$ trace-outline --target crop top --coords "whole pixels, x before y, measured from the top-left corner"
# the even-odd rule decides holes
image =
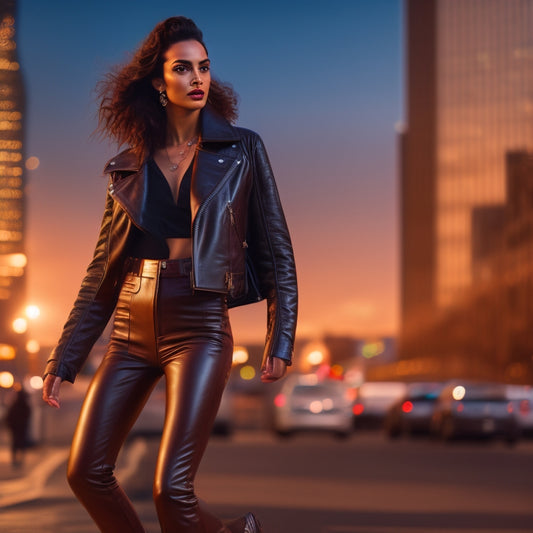
[[[176,203],[173,199],[173,195],[167,180],[154,160],[151,158],[147,161],[148,181],[145,204],[146,208],[146,232],[136,228],[131,251],[131,256],[136,257],[154,259],[168,259],[168,247],[166,243],[166,238],[190,238],[192,221],[190,200],[191,180],[193,162],[187,169],[181,181]]]

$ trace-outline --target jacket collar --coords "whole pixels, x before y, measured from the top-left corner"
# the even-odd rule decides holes
[[[219,114],[208,104],[202,111],[200,117],[201,138],[202,144],[207,143],[233,142],[240,140],[238,129],[233,126],[223,117]],[[128,149],[120,153],[107,162],[104,168],[104,174],[117,171],[134,172],[139,171],[142,165],[138,158],[132,150]]]

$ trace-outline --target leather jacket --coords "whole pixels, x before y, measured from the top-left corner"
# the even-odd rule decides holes
[[[263,361],[270,356],[279,357],[290,365],[293,351],[297,314],[297,282],[291,241],[266,150],[259,136],[252,131],[232,126],[208,107],[201,112],[201,143],[198,148],[191,183],[192,241],[192,261],[191,284],[194,290],[211,291],[227,294],[228,308],[267,299],[267,334]],[[48,361],[45,374],[53,374],[73,383],[92,347],[103,331],[113,312],[119,295],[134,226],[149,232],[152,224],[150,213],[145,207],[145,194],[148,177],[146,163],[140,164],[132,152],[127,150],[109,161],[104,171],[109,177],[105,210],[94,255],[61,336]]]

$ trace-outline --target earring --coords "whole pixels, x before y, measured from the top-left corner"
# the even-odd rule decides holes
[[[160,92],[159,90],[159,100],[162,107],[166,107],[168,103],[168,98],[165,90],[161,90]]]

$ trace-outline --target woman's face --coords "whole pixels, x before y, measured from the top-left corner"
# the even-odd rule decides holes
[[[164,55],[163,78],[154,80],[154,87],[158,90],[165,90],[169,101],[168,105],[190,110],[202,109],[206,104],[211,82],[210,67],[210,62],[205,49],[202,44],[194,40],[188,40],[175,43],[168,48]]]

